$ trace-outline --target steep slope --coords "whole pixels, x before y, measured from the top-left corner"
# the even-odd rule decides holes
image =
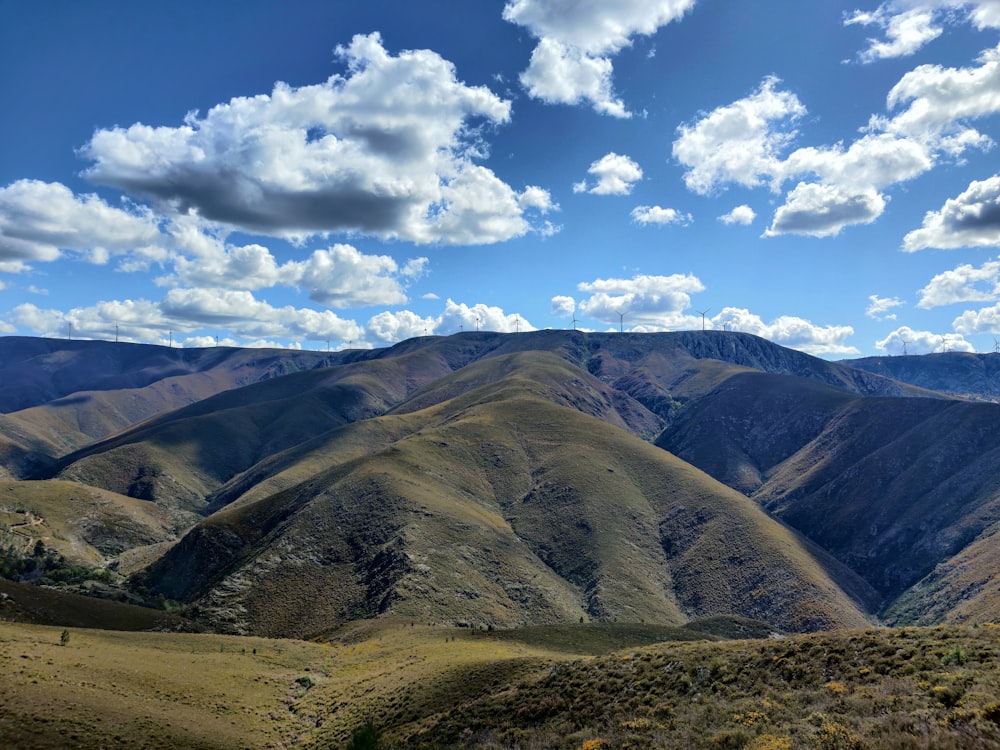
[[[865,624],[865,616],[837,582],[864,597],[867,588],[844,568],[765,515],[754,503],[632,434],[563,404],[578,398],[584,374],[555,357],[501,357],[494,368],[480,367],[482,378],[457,373],[441,392],[449,392],[464,380],[456,395],[415,412],[381,417],[373,422],[402,424],[382,429],[401,436],[372,453],[355,448],[355,432],[370,446],[368,423],[349,425],[331,433],[324,457],[335,461],[341,445],[349,458],[273,495],[251,501],[242,499],[200,523],[146,574],[144,583],[170,597],[193,600],[209,622],[236,631],[306,635],[359,616],[394,616],[418,620],[509,625],[613,618],[678,623],[690,616],[733,613],[767,621],[781,629],[800,630]]]
[[[958,570],[967,570],[956,556],[1000,518],[1000,450],[994,441],[1000,427],[1000,406],[934,399],[861,398],[805,381],[755,373],[733,376],[712,393],[690,405],[658,439],[657,444],[747,494],[857,572],[891,602],[939,566],[939,574],[947,578]],[[939,602],[911,596],[895,610],[917,617],[951,618]],[[986,564],[979,564],[979,588],[991,589],[1000,579]],[[966,552],[982,561],[984,547]],[[957,606],[961,596],[943,597]]]
[[[953,557],[938,564],[932,572],[901,595],[883,615],[886,622],[920,624],[1000,622],[1000,523],[991,526],[974,541]]]

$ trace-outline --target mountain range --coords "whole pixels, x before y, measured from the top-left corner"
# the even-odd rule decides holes
[[[171,603],[203,627],[231,633],[308,638],[359,619],[377,618],[494,628],[593,621],[650,622],[673,625],[716,615],[739,615],[785,633],[862,626],[877,622],[923,624],[1000,619],[997,534],[1000,529],[1000,406],[989,402],[1000,355],[930,355],[847,362],[828,362],[740,332],[710,331],[645,334],[546,330],[514,334],[479,332],[412,339],[387,349],[320,352],[220,348],[184,349],[109,342],[0,337],[0,547],[10,555],[36,555],[38,542],[69,564],[95,571],[136,597]]]

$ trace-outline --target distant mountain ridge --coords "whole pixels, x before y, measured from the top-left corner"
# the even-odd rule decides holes
[[[187,350],[127,344],[0,339],[0,377],[11,413],[0,414],[0,467],[10,478],[59,479],[152,504],[181,538],[129,552],[129,571],[148,564],[137,580],[145,589],[189,604],[205,624],[235,632],[306,636],[358,617],[400,617],[504,626],[618,618],[679,624],[693,617],[735,613],[787,631],[859,626],[878,615],[915,622],[1000,616],[990,542],[1000,526],[1000,454],[992,448],[1000,407],[972,402],[781,347],[749,334],[719,331],[637,334],[547,330],[520,334],[481,332],[412,339],[385,349],[332,352],[215,349]],[[977,569],[974,594],[958,583],[971,564]]]
[[[857,359],[843,360],[841,364],[923,388],[963,397],[992,401],[1000,401],[1000,353],[944,352],[922,355],[872,357]]]

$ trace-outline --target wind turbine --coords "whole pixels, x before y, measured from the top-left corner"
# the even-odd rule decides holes
[[[622,312],[615,310],[616,314],[618,314],[620,318],[620,333],[623,333],[623,319],[626,314],[628,314],[628,311]]]
[[[907,345],[909,342],[905,341],[907,340],[901,338],[900,340],[903,346],[903,356],[907,356]]]
[[[578,321],[575,317],[575,313],[574,312],[572,319],[572,325],[574,332],[576,329],[576,325]]]
[[[1000,353],[1000,340],[997,339],[997,337],[994,337],[994,353]]]
[[[702,328],[703,332],[706,330],[705,325],[705,318],[706,314],[710,311],[710,308],[703,311],[695,311],[697,312],[701,315],[702,319],[703,326]]]

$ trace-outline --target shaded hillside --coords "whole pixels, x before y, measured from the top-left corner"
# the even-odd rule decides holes
[[[990,353],[947,352],[923,355],[873,357],[843,361],[842,364],[927,389],[964,397],[992,401],[1000,400],[1000,354]]]
[[[350,619],[390,614],[425,621],[512,625],[599,619],[680,623],[693,616],[736,613],[768,622],[780,629],[803,630],[865,623],[861,609],[840,586],[865,599],[866,586],[841,566],[762,513],[754,503],[629,433],[567,405],[578,401],[585,374],[552,355],[502,357],[467,368],[438,384],[439,404],[426,392],[414,396],[421,410],[372,420],[397,425],[392,443],[377,446],[367,438],[369,421],[332,431],[326,448],[313,448],[334,464],[317,465],[311,478],[253,502],[242,500],[201,522],[147,572],[144,583],[170,597],[193,601],[207,621],[235,631],[305,635]],[[372,452],[356,449],[355,433]],[[348,460],[335,462],[341,445]]]
[[[858,572],[890,602],[941,565],[943,570],[967,570],[951,559],[977,538],[992,539],[990,528],[1000,517],[1000,449],[995,442],[1000,430],[1000,406],[933,399],[859,398],[800,380],[750,373],[731,377],[715,391],[689,406],[660,437],[656,443],[746,494]],[[911,596],[904,609],[922,622],[932,611],[946,620],[948,607],[960,604],[964,596],[952,593],[947,607],[924,596],[919,607]],[[979,564],[979,587],[992,591],[998,582],[997,569]]]
[[[349,361],[355,354],[351,352],[330,353],[293,350],[218,348],[174,348],[142,344],[18,337],[0,337],[0,413],[9,413],[48,403],[82,392],[140,389],[166,379],[196,374],[227,381],[231,387],[336,362]],[[217,383],[207,389],[219,388]]]
[[[1000,622],[1000,575],[1000,524],[993,524],[980,534],[978,538],[953,557],[939,563],[930,574],[903,593],[883,615],[888,623],[936,624],[942,622],[959,623]]]

